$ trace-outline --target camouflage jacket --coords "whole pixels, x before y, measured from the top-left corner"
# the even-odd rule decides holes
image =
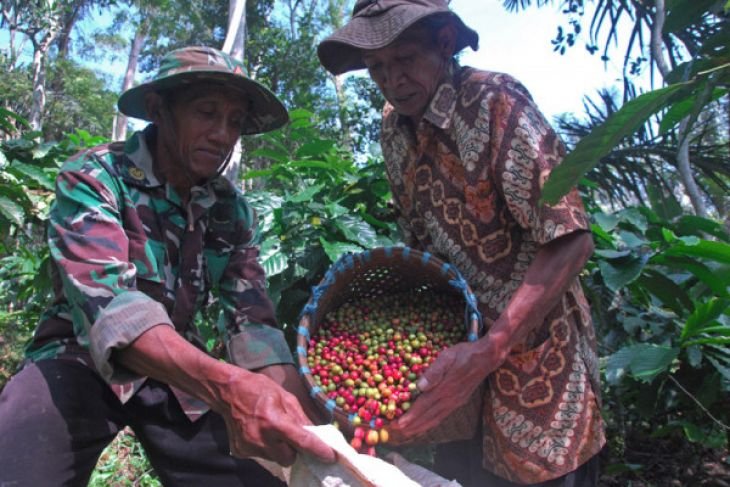
[[[161,324],[171,325],[189,341],[204,349],[203,342],[193,322],[198,312],[216,297],[222,310],[216,329],[223,334],[230,362],[249,369],[293,361],[282,332],[276,326],[273,306],[266,293],[264,272],[258,261],[255,214],[242,195],[223,177],[192,188],[189,204],[185,207],[172,187],[157,179],[147,142],[155,137],[156,129],[151,124],[145,131],[136,133],[128,141],[99,146],[78,154],[64,164],[56,181],[56,199],[51,209],[48,238],[52,261],[55,300],[43,315],[26,353],[28,360],[55,358],[78,360],[96,369],[109,383],[123,402],[132,396],[144,380],[111,361],[112,350],[126,346],[151,327]],[[174,390],[190,418],[196,417],[207,408],[180,391]]]

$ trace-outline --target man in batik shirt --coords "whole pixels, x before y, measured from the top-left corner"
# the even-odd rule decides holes
[[[476,50],[479,36],[450,11],[445,0],[358,0],[351,20],[319,45],[318,53],[323,66],[335,74],[365,68],[386,99],[381,141],[388,176],[406,243],[433,253],[457,266],[477,296],[486,334],[476,342],[459,344],[441,353],[417,384],[422,392],[408,413],[388,428],[395,443],[407,443],[442,422],[486,382],[481,426],[473,438],[437,447],[436,471],[467,486],[591,486],[597,483],[597,455],[605,443],[594,328],[577,276],[593,251],[589,222],[576,189],[552,206],[540,204],[542,185],[565,154],[564,146],[533,103],[525,88],[510,76],[459,66],[453,55],[468,45]]]
[[[285,465],[293,463],[297,451],[306,451],[328,462],[334,459],[332,450],[303,428],[316,414],[296,370],[265,289],[265,275],[257,260],[255,213],[237,189],[221,175],[239,136],[277,129],[289,120],[285,107],[266,87],[247,78],[240,63],[213,48],[189,47],[166,55],[155,78],[122,94],[118,106],[124,114],[153,122],[128,140],[83,151],[64,164],[57,179],[56,198],[50,214],[49,236],[56,300],[43,316],[28,349],[25,367],[8,382],[0,397],[0,485],[85,485],[103,449],[125,425],[133,429],[164,485],[284,485],[249,457],[263,457]],[[230,364],[209,356],[193,320],[214,294],[222,307],[221,326]]]

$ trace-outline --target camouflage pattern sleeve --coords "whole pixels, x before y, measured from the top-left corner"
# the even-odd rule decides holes
[[[258,369],[269,365],[293,363],[292,355],[283,333],[277,326],[273,304],[266,291],[265,273],[258,260],[259,252],[257,244],[258,238],[255,212],[241,196],[236,206],[235,233],[238,237],[227,266],[224,271],[220,285],[220,297],[229,338],[227,345],[230,360],[237,365],[250,370]]]
[[[136,267],[129,260],[129,231],[143,231],[139,221],[140,228],[130,228],[135,222],[123,222],[122,205],[132,203],[125,200],[126,195],[122,183],[115,179],[96,158],[104,156],[86,153],[67,161],[56,180],[56,199],[51,209],[48,240],[52,259],[60,274],[64,294],[70,304],[74,331],[80,345],[88,347],[97,369],[107,381],[125,382],[137,377],[125,369],[115,366],[110,360],[113,349],[125,347],[148,329],[159,324],[172,324],[164,306],[136,289]]]

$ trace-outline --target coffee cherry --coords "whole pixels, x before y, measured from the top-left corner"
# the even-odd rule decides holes
[[[374,446],[378,444],[380,437],[378,431],[370,429],[367,433],[365,439],[365,443],[369,446]]]
[[[426,290],[415,290],[402,293],[385,294],[346,303],[327,314],[312,334],[307,344],[307,361],[313,380],[335,404],[337,409],[346,412],[354,429],[351,445],[360,452],[366,446],[374,451],[374,445],[388,441],[387,422],[398,418],[408,410],[418,394],[416,382],[442,350],[464,339],[463,303],[458,296],[433,293]]]

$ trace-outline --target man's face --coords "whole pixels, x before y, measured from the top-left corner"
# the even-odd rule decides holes
[[[176,94],[170,108],[171,122],[175,128],[174,133],[161,127],[160,135],[168,138],[168,144],[172,143],[181,163],[186,165],[190,177],[197,183],[204,181],[215,175],[238,140],[248,112],[248,102],[243,93],[214,84],[208,85],[203,84],[193,87]]]
[[[397,41],[381,49],[363,51],[363,60],[371,77],[387,100],[399,114],[409,117],[416,123],[420,120],[441,81],[448,62],[431,40],[411,38]]]

